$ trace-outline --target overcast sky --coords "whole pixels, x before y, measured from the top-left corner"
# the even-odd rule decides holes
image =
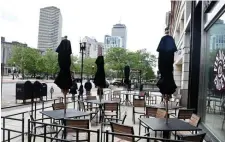
[[[120,21],[127,26],[127,48],[130,50],[136,50],[145,48],[153,54],[157,54],[156,51],[160,38],[164,35],[165,19],[166,12],[170,10],[170,0],[99,0],[6,0],[1,2],[0,9],[0,36],[4,36],[7,41],[17,41],[27,43],[29,47],[37,48],[38,34],[38,29],[40,8],[48,6],[55,6],[61,9],[63,20],[62,36],[67,35],[69,40],[71,41],[73,53],[77,56],[79,53],[79,39],[85,36],[95,37],[100,42],[104,42],[104,34],[111,34],[112,26]]]

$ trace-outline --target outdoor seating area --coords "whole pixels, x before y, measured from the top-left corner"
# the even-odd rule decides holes
[[[102,99],[100,100],[98,96],[91,96],[83,97],[83,100],[78,100],[77,96],[74,101],[69,95],[66,99],[67,105],[65,105],[62,97],[54,100],[42,101],[33,103],[33,112],[30,105],[28,111],[17,114],[13,114],[8,116],[2,116],[2,135],[2,141],[26,141],[31,142],[46,141],[94,141],[99,142],[128,141],[132,142],[137,141],[183,141],[189,141],[202,142],[204,138],[205,134],[198,126],[201,119],[199,116],[193,113],[194,109],[187,109],[179,105],[179,101],[175,102],[171,99],[168,104],[168,114],[166,111],[166,107],[159,94],[155,92],[153,93],[147,90],[141,92],[137,91],[127,91],[124,89],[117,89],[111,90],[104,90]],[[125,94],[129,94],[129,103],[123,103],[128,100]],[[20,127],[16,127],[10,124],[16,124]]]

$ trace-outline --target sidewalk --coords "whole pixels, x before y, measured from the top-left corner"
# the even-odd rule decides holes
[[[14,79],[13,81],[12,76],[3,76],[3,83],[16,83],[22,81],[27,81],[28,80],[32,82],[36,81],[48,83],[53,83],[54,81],[55,80],[50,80],[42,79],[44,80],[38,79],[26,79],[22,80],[21,78],[14,78]]]

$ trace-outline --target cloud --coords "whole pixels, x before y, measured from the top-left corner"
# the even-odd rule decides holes
[[[32,47],[37,48],[38,34],[39,16],[40,8],[48,6],[55,6],[61,9],[63,20],[62,36],[67,35],[69,40],[71,40],[72,48],[74,54],[79,55],[79,41],[80,37],[89,36],[93,36],[100,42],[104,41],[104,35],[111,34],[111,30],[113,25],[119,22],[121,17],[121,22],[127,26],[127,48],[130,50],[136,50],[145,48],[154,54],[157,54],[156,49],[160,40],[164,33],[165,23],[165,13],[170,10],[170,1],[163,1],[137,0],[67,0],[63,1],[59,0],[40,0],[36,1],[26,0],[8,0],[0,5],[1,16],[0,21],[0,26],[1,36],[5,36],[7,41],[15,40],[26,43]]]
[[[17,16],[12,14],[12,13],[2,10],[0,12],[0,19],[3,20],[7,21],[8,22],[16,22],[18,20]]]

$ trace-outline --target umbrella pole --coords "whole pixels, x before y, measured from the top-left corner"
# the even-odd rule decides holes
[[[166,123],[168,123],[168,94],[166,94]]]
[[[103,88],[99,87],[99,89],[100,93],[99,91],[100,103],[102,99],[101,89]]]
[[[67,105],[66,100],[67,90],[65,90],[64,92],[63,90],[64,98],[64,107],[65,105],[64,110],[64,115],[66,115],[66,107],[67,109],[66,105],[67,107],[66,103]]]

